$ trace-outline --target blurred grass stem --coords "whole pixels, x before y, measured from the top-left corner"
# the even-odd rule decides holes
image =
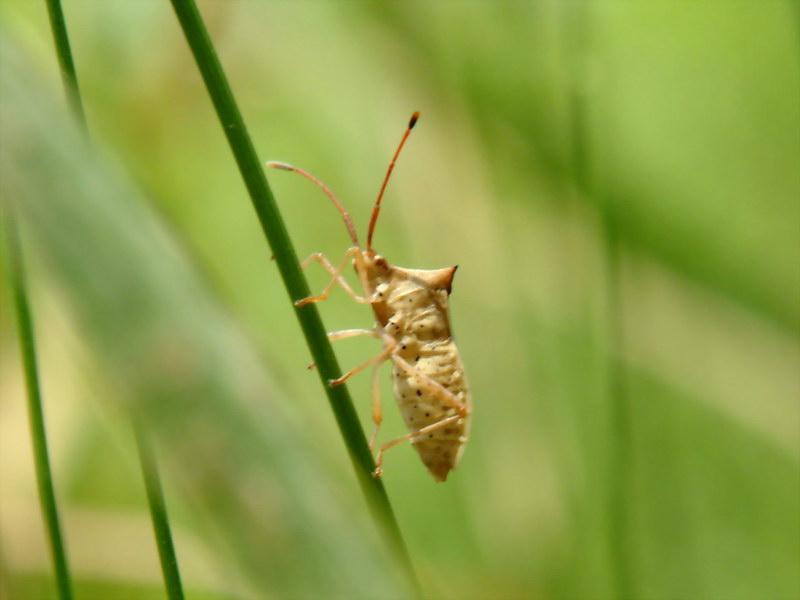
[[[29,420],[30,424],[39,497],[56,577],[56,583],[60,599],[65,600],[73,599],[71,578],[60,523],[49,456],[39,376],[33,319],[28,298],[23,256],[18,224],[10,200],[6,198],[4,204],[4,218],[10,277],[15,306],[21,352],[27,392]]]
[[[149,507],[165,584],[169,600],[181,600],[183,596],[181,581],[159,475],[156,457],[140,424],[134,422],[137,443]],[[88,136],[88,129],[63,11],[59,0],[46,0],[51,27],[63,82],[68,102],[82,132]]]
[[[137,446],[145,483],[148,502],[164,580],[167,591],[167,595],[170,600],[180,600],[184,597],[177,559],[172,538],[156,455],[145,429],[141,423],[135,422],[134,426]]]
[[[311,295],[308,285],[300,269],[296,254],[266,179],[263,165],[259,160],[223,70],[194,0],[171,0],[174,9],[212,101],[287,290],[292,302]],[[421,594],[411,561],[382,481],[371,476],[375,465],[359,420],[345,385],[331,387],[328,382],[339,377],[341,372],[315,304],[310,304],[302,307],[295,306],[295,312],[304,334],[363,492],[381,531],[406,575],[415,595]]]
[[[11,284],[14,298],[28,401],[28,409],[38,491],[55,573],[59,597],[64,600],[73,598],[71,577],[60,522],[50,463],[39,377],[33,318],[28,298],[23,254],[17,218],[10,199],[6,198],[4,204],[4,217]],[[47,0],[49,18],[56,46],[60,69],[68,102],[81,124],[85,129],[85,119],[65,25],[63,12],[59,0]]]
[[[611,588],[614,599],[626,600],[634,598],[634,566],[629,552],[630,532],[628,508],[630,490],[631,425],[621,362],[622,326],[620,319],[619,276],[620,251],[619,238],[612,215],[611,198],[606,194],[598,194],[592,176],[591,153],[590,116],[588,101],[586,62],[589,45],[589,4],[576,3],[565,8],[569,84],[570,156],[575,184],[585,198],[598,201],[603,277],[602,298],[605,342],[604,346],[605,404],[609,411],[607,439],[608,453],[607,479],[602,487],[608,527],[608,548],[611,565]]]
[[[64,14],[59,0],[46,0],[50,25],[55,43],[57,56],[68,103],[76,118],[85,131],[86,121],[78,81],[71,50],[65,22]]]

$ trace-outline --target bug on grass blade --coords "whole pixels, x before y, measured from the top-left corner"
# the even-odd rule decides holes
[[[321,294],[297,301],[298,306],[325,300],[337,283],[357,302],[371,305],[377,321],[373,329],[351,329],[328,333],[332,341],[358,336],[370,336],[381,341],[384,347],[378,354],[329,383],[333,386],[341,384],[354,375],[372,366],[372,409],[374,425],[369,447],[373,450],[382,419],[379,389],[379,368],[385,361],[391,361],[394,393],[409,433],[379,446],[374,476],[381,476],[385,450],[409,439],[429,471],[437,481],[445,481],[450,471],[457,467],[468,438],[471,410],[471,401],[462,363],[451,333],[448,304],[455,267],[432,270],[410,269],[392,265],[372,248],[372,240],[384,193],[400,152],[420,114],[414,113],[390,163],[373,210],[368,230],[366,249],[361,246],[349,214],[328,187],[304,170],[281,162],[268,162],[267,166],[299,173],[320,187],[340,211],[354,246],[348,249],[339,265],[335,267],[322,253],[314,253],[301,264],[304,269],[313,262],[321,264],[333,277]],[[342,276],[342,270],[352,262],[363,290],[363,296],[355,293]]]

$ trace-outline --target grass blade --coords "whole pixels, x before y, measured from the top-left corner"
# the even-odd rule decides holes
[[[86,128],[86,120],[70,45],[64,16],[60,0],[46,0],[49,19],[54,40],[62,78],[68,102],[75,116],[82,127]]]
[[[134,424],[136,439],[145,485],[162,571],[168,596],[172,600],[181,600],[183,596],[181,581],[159,475],[156,455],[150,446],[140,426]],[[59,0],[47,0],[48,13],[65,90],[69,105],[82,131],[88,134],[88,130],[75,67],[73,59],[63,11]]]
[[[147,496],[164,580],[167,591],[167,595],[170,600],[182,600],[184,595],[165,502],[161,482],[156,454],[144,428],[138,424],[134,424],[137,447],[144,478]]]
[[[9,200],[5,200],[5,219],[6,239],[8,250],[9,272],[17,319],[19,338],[27,391],[29,417],[39,497],[49,541],[50,549],[55,571],[59,597],[63,600],[73,599],[71,580],[67,557],[62,536],[49,456],[39,378],[33,319],[28,299],[23,256],[18,224]]]
[[[299,267],[299,262],[267,181],[263,169],[197,7],[193,0],[171,0],[174,9],[212,101],[244,181],[292,303],[311,294],[308,285]],[[316,307],[310,304],[295,310],[358,478],[379,527],[405,571],[416,594],[419,589],[410,559],[382,482],[371,476],[374,466],[374,461],[348,392],[345,385],[330,387],[327,382],[340,376],[341,372]]]

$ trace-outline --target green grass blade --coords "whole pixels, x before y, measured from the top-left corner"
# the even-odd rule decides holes
[[[136,442],[141,465],[144,477],[147,496],[164,580],[167,590],[167,595],[170,600],[180,600],[184,598],[178,563],[175,551],[159,472],[157,458],[151,441],[141,425],[135,423]]]
[[[66,27],[65,20],[60,0],[46,0],[50,24],[56,47],[56,51],[68,102],[72,110],[82,127],[86,128],[86,121],[76,72]]]
[[[263,169],[197,7],[193,0],[171,0],[172,4],[206,86],[246,186],[292,303],[311,294],[306,281],[300,269],[296,254],[266,179]],[[327,382],[340,376],[341,372],[316,307],[311,304],[295,310],[361,486],[380,528],[406,572],[414,589],[419,590],[410,559],[382,482],[371,476],[374,466],[374,461],[348,391],[345,386],[330,387]]]
[[[156,456],[148,444],[140,427],[134,425],[145,487],[165,584],[169,599],[178,600],[183,598],[182,586],[164,499],[159,476]],[[64,16],[60,0],[47,0],[48,13],[65,90],[69,105],[83,132],[88,133],[86,120]]]
[[[29,417],[34,455],[35,467],[39,496],[56,576],[56,580],[59,596],[63,600],[72,599],[72,585],[66,552],[63,541],[50,463],[39,379],[33,319],[28,299],[22,249],[16,217],[7,198],[4,218],[8,251],[9,271],[17,318],[19,338],[27,391]]]

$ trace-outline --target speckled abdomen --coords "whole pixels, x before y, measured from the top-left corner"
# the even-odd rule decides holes
[[[417,369],[426,377],[442,386],[469,409],[470,401],[462,364],[456,347],[452,339],[421,341],[406,335],[401,341],[399,356]],[[458,410],[430,390],[430,385],[413,375],[408,374],[395,366],[393,370],[394,392],[405,424],[409,431],[415,431],[458,414]],[[439,481],[445,481],[450,470],[456,469],[468,437],[469,419],[467,415],[445,426],[413,438],[411,442],[418,452],[423,462],[434,477]]]

